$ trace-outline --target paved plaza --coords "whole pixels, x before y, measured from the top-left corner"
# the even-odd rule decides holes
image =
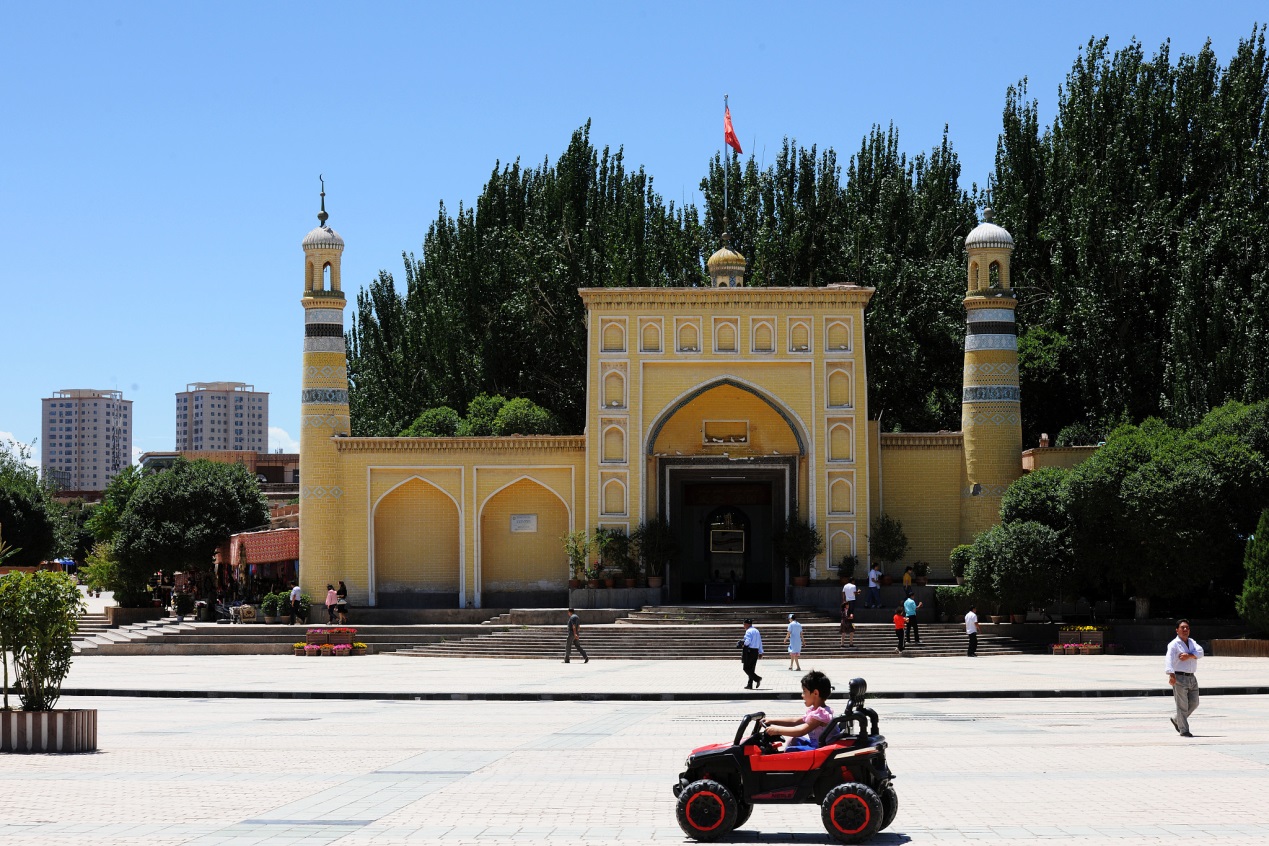
[[[303,659],[275,655],[209,658],[80,658],[68,685],[211,690],[321,688],[370,691],[524,692],[524,701],[296,700],[106,696],[63,698],[62,706],[100,709],[98,754],[0,757],[0,844],[102,844],[244,846],[251,844],[590,843],[687,842],[675,822],[671,788],[691,747],[730,738],[741,715],[752,710],[796,715],[801,705],[769,695],[796,689],[798,676],[771,659],[763,662],[764,690],[751,699],[740,689],[739,662],[599,662],[566,666],[552,662],[407,658]],[[947,842],[1003,844],[1049,838],[1075,844],[1176,842],[1269,844],[1269,696],[1208,695],[1193,719],[1195,739],[1180,739],[1167,722],[1171,700],[1157,697],[1011,698],[876,699],[902,806],[895,824],[874,843]],[[863,674],[875,689],[894,691],[947,687],[969,692],[990,689],[1163,686],[1160,658],[1031,656],[990,659],[888,659],[818,662],[838,682]],[[748,824],[723,842],[830,843],[815,806],[759,806]],[[1204,684],[1269,684],[1269,659],[1204,659]],[[724,699],[545,701],[529,695],[552,692],[733,691]]]

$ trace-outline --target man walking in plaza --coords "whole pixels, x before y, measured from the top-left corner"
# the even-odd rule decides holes
[[[1196,675],[1197,664],[1204,654],[1203,648],[1190,637],[1190,624],[1188,619],[1180,619],[1176,628],[1177,636],[1169,644],[1166,655],[1166,670],[1169,682],[1173,689],[1176,714],[1170,722],[1182,737],[1193,737],[1189,729],[1188,717],[1198,708],[1200,696]]]
[[[746,628],[743,638],[737,645],[742,648],[742,666],[748,678],[746,689],[754,689],[760,686],[762,678],[756,674],[756,664],[759,658],[763,654],[762,641],[759,630],[753,624],[752,619],[745,619],[744,624]]]
[[[584,659],[583,663],[588,663],[589,659],[580,641],[580,619],[573,607],[568,609],[567,637],[564,663],[570,663],[572,649],[575,647]]]
[[[873,563],[870,567],[868,575],[868,602],[866,607],[875,608],[880,608],[880,582],[882,575],[879,564]]]
[[[976,612],[976,606],[971,606],[964,619],[966,630],[968,637],[968,644],[967,657],[976,657],[976,653],[979,628],[978,618]]]

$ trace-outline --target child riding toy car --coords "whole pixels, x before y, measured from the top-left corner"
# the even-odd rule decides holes
[[[693,749],[672,791],[677,798],[677,819],[684,833],[699,841],[713,840],[746,823],[756,803],[814,803],[821,806],[821,819],[828,833],[842,843],[860,843],[889,826],[897,814],[898,800],[885,759],[886,742],[879,733],[877,712],[863,706],[867,688],[864,678],[855,678],[849,684],[849,703],[844,713],[825,725],[816,748],[785,751],[780,742],[769,735],[763,711],[743,716],[732,744],[715,744]]]

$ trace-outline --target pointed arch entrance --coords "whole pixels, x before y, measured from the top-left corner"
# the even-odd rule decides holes
[[[678,540],[679,554],[666,573],[670,601],[687,603],[728,599],[751,602],[784,601],[785,570],[774,554],[774,533],[791,510],[796,511],[808,439],[802,422],[785,406],[758,387],[728,376],[694,388],[670,404],[649,429],[646,451],[656,478],[656,510],[667,517]]]
[[[412,476],[387,492],[377,501],[373,510],[373,573],[376,601],[378,607],[455,607],[458,603],[460,583],[461,550],[460,513],[456,502],[437,486],[417,476]]]

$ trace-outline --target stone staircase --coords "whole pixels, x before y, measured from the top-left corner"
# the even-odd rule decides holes
[[[854,648],[840,646],[839,623],[828,614],[800,606],[727,606],[646,606],[611,624],[583,624],[582,641],[589,655],[596,658],[648,660],[685,659],[739,659],[735,643],[743,635],[742,619],[752,618],[764,637],[764,650],[769,659],[780,659],[787,655],[783,642],[788,613],[796,613],[803,624],[803,659],[830,657],[894,657],[897,652],[891,623],[856,624]],[[456,638],[448,637],[402,650],[396,654],[411,657],[470,657],[560,659],[566,642],[563,621],[552,625],[511,626]],[[921,623],[921,643],[908,647],[908,655],[927,657],[965,655],[966,638],[962,624]],[[983,655],[1042,653],[1042,644],[1032,644],[1012,637],[980,634],[978,652]]]

